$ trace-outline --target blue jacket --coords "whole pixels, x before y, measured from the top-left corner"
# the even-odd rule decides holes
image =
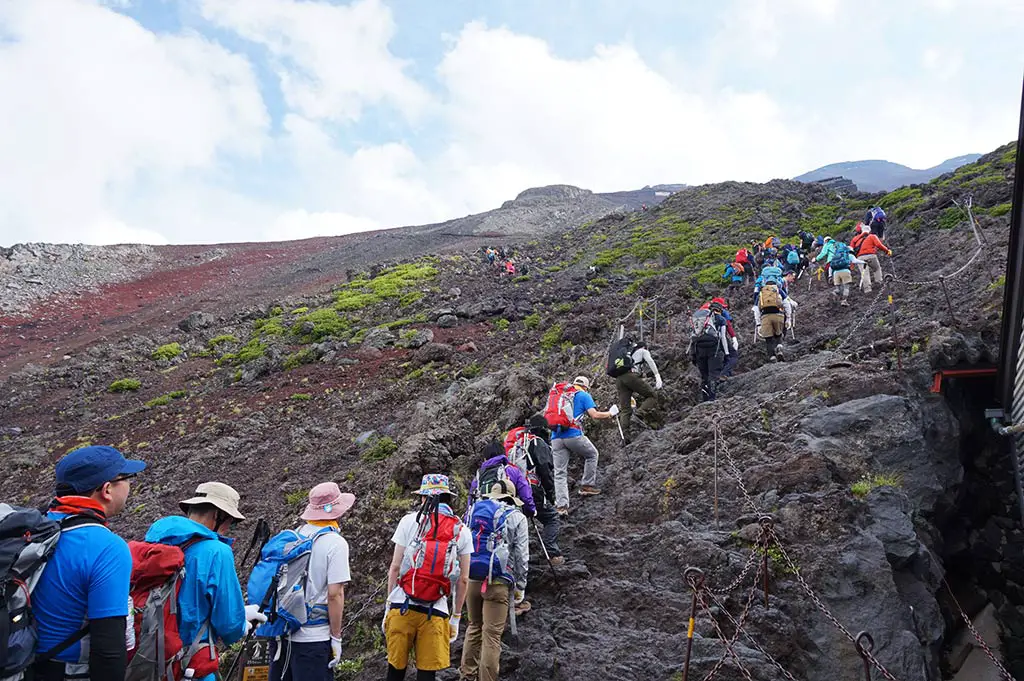
[[[726,268],[722,278],[730,278],[734,283],[738,283],[743,282],[744,274],[735,270],[730,263]]]
[[[210,620],[212,640],[220,639],[228,646],[244,637],[246,629],[243,594],[235,568],[234,555],[231,548],[232,540],[221,536],[201,524],[182,516],[168,516],[154,522],[145,536],[145,541],[179,546],[195,538],[202,538],[185,549],[185,576],[180,589],[178,619],[180,636],[186,646],[191,644],[203,622]],[[213,679],[212,675],[205,678]]]
[[[523,501],[523,509],[525,513],[532,516],[536,513],[536,507],[531,486],[523,472],[515,465],[507,462],[507,457],[503,454],[491,458],[483,462],[480,467],[481,470],[502,461],[506,462],[506,473],[508,480],[514,484],[517,496]],[[469,496],[470,500],[467,507],[466,522],[468,522],[469,514],[471,510],[473,494],[477,488],[477,481],[475,475],[469,487]]]

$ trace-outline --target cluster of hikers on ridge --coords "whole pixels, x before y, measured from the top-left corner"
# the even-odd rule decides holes
[[[126,541],[109,530],[108,520],[125,509],[132,482],[147,466],[108,446],[87,446],[66,454],[57,464],[54,499],[42,511],[0,503],[0,681],[214,679],[220,675],[219,648],[255,637],[268,641],[271,681],[328,681],[342,660],[346,586],[352,581],[348,546],[339,522],[357,500],[330,480],[313,487],[296,526],[265,537],[243,593],[230,536],[243,520],[240,493],[223,482],[206,481],[179,503],[181,514],[157,519],[141,541]],[[582,375],[550,387],[544,410],[483,448],[463,513],[454,510],[459,495],[444,472],[426,472],[414,493],[419,503],[396,525],[381,624],[387,647],[387,681],[403,680],[414,652],[418,679],[428,681],[451,666],[451,645],[459,639],[466,618],[459,679],[497,680],[503,632],[532,608],[527,599],[531,523],[551,571],[566,563],[559,541],[562,520],[570,513],[569,464],[574,455],[584,463],[577,495],[598,496],[598,449],[583,430],[584,419],[615,419],[623,444],[631,444],[634,425],[656,428],[662,377],[645,343],[632,340],[621,326],[608,349],[606,373],[615,383],[617,403],[601,411],[591,393],[591,379]],[[741,249],[726,271],[736,287],[753,284],[753,315],[769,361],[780,359],[783,334],[792,330],[796,304],[788,290],[815,262],[829,274],[839,306],[846,306],[854,266],[860,266],[862,291],[882,282],[878,253],[893,254],[884,243],[885,214],[873,207],[849,244],[800,232],[800,243],[786,249],[775,236],[757,248]],[[688,355],[701,373],[701,400],[714,400],[716,384],[738,366],[739,345],[727,299],[715,296],[694,313]]]
[[[230,536],[244,519],[239,492],[223,482],[206,481],[179,503],[181,514],[156,519],[141,541],[126,541],[109,530],[108,520],[125,510],[133,479],[145,471],[146,463],[128,459],[113,446],[89,445],[66,454],[57,464],[53,501],[40,510],[0,503],[0,677],[1,681],[134,680],[220,679],[220,647],[255,638],[267,640],[271,681],[329,681],[341,659],[346,587],[351,581],[349,549],[338,522],[357,500],[330,480],[312,487],[297,526],[264,538],[243,595]],[[662,379],[647,348],[620,337],[609,352],[607,371],[624,406],[598,410],[585,375],[551,387],[544,410],[484,447],[463,514],[453,510],[458,496],[444,473],[427,473],[414,493],[420,504],[401,519],[391,538],[395,548],[387,576],[388,596],[380,626],[386,640],[389,681],[403,679],[413,651],[419,680],[428,680],[450,665],[450,647],[460,636],[464,611],[468,620],[459,671],[462,679],[497,680],[503,631],[532,607],[527,599],[531,522],[551,571],[566,563],[558,540],[562,518],[570,513],[569,464],[573,454],[583,459],[583,476],[577,491],[581,497],[598,496],[598,450],[583,430],[583,419],[617,419],[623,441],[627,443],[634,393],[643,398],[642,410],[654,411]],[[654,375],[654,389],[642,377],[647,369]]]
[[[892,255],[892,250],[883,241],[887,220],[886,211],[876,206],[867,211],[863,220],[855,226],[853,237],[848,244],[829,236],[817,236],[804,230],[797,234],[798,243],[784,244],[779,236],[769,237],[765,242],[739,249],[732,261],[726,264],[722,278],[728,280],[728,293],[733,294],[752,284],[752,311],[757,338],[764,340],[767,360],[773,362],[784,359],[782,342],[787,332],[795,338],[795,315],[798,304],[791,294],[794,282],[805,276],[812,276],[811,267],[818,266],[817,272],[832,282],[833,302],[848,308],[854,270],[860,268],[859,289],[870,294],[875,286],[884,282],[879,254]],[[739,359],[739,346],[727,297],[714,297],[698,309],[691,317],[692,334],[689,349],[690,360],[701,373],[701,401],[715,400],[717,383],[732,376]]]
[[[510,276],[515,276],[518,274],[526,274],[529,270],[525,263],[517,267],[517,264],[513,257],[513,252],[511,248],[503,246],[496,249],[491,247],[482,248],[481,253],[491,267],[498,272],[499,277]]]

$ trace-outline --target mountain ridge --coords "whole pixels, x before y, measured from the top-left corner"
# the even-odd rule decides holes
[[[951,172],[964,165],[977,161],[982,155],[973,153],[954,157],[928,169],[914,169],[904,165],[881,159],[874,159],[840,162],[826,165],[793,178],[798,181],[809,182],[840,176],[853,181],[862,192],[891,191],[901,186],[926,183],[939,176]]]

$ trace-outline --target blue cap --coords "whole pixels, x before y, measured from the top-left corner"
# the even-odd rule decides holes
[[[145,469],[146,465],[143,461],[126,459],[121,452],[111,446],[86,446],[67,454],[56,465],[56,483],[69,486],[79,493],[85,493],[96,489],[122,475],[134,475]]]

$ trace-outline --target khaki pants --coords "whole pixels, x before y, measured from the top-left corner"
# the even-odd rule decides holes
[[[872,292],[872,278],[876,283],[881,284],[883,280],[882,268],[877,254],[866,254],[868,255],[859,256],[861,260],[865,261],[865,265],[860,266],[861,272],[860,289],[866,293]]]
[[[499,674],[499,667],[501,648],[501,639],[509,613],[510,587],[499,583],[489,583],[485,593],[481,593],[482,581],[470,580],[466,600],[469,623],[466,633],[460,671],[462,679],[482,681],[497,681]]]
[[[634,393],[646,398],[638,406],[638,410],[647,413],[656,408],[658,401],[655,391],[636,373],[632,371],[616,378],[616,384],[620,413],[618,419],[624,433],[628,436],[633,409],[631,405],[631,399]]]

